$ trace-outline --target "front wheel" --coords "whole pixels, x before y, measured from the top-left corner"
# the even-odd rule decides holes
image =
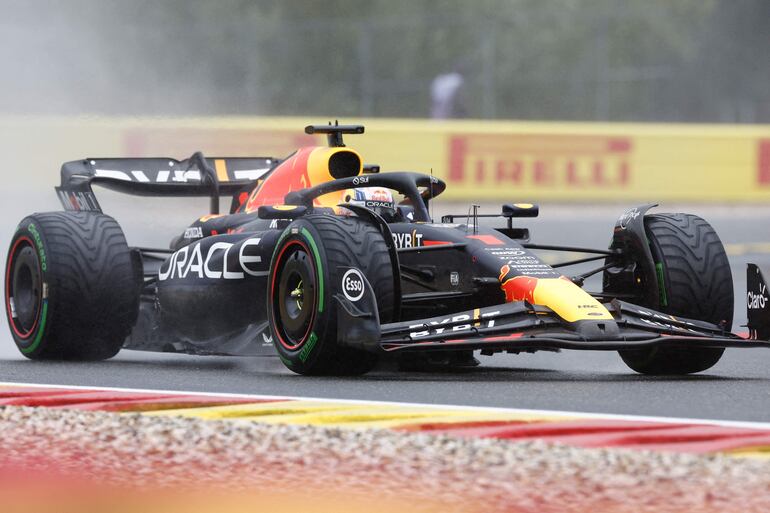
[[[338,344],[337,331],[337,312],[334,295],[343,293],[344,281],[351,285],[344,295],[354,298],[363,292],[364,281],[356,278],[356,273],[362,273],[376,292],[380,322],[390,322],[394,309],[394,294],[395,286],[389,250],[382,233],[372,224],[362,218],[325,215],[308,215],[293,222],[287,227],[277,244],[271,262],[268,287],[267,312],[275,346],[281,360],[289,369],[299,374],[312,375],[349,375],[364,374],[373,368],[377,361],[376,354]]]
[[[645,227],[657,274],[645,282],[657,285],[662,312],[721,325],[727,330],[731,329],[734,309],[733,282],[727,255],[720,239],[710,224],[697,215],[680,214],[656,214],[645,217]],[[724,352],[724,348],[683,348],[658,346],[648,349],[619,351],[621,358],[632,369],[642,374],[665,375],[678,375],[695,373],[709,369],[717,363]]]

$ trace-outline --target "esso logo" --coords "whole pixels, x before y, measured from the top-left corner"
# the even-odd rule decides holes
[[[343,274],[342,283],[342,289],[343,293],[347,299],[353,302],[356,302],[362,298],[364,293],[364,280],[362,275],[358,269],[350,269]]]

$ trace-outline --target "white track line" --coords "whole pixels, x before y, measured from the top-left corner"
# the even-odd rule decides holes
[[[26,383],[20,382],[0,382],[0,386],[44,388],[61,388],[65,389],[165,394],[172,395],[195,395],[207,397],[216,397],[263,400],[289,400],[366,405],[412,407],[431,410],[458,410],[479,412],[502,413],[556,417],[647,422],[678,424],[695,424],[754,429],[770,430],[770,423],[762,422],[666,417],[586,412],[545,410],[476,406],[453,405],[364,400],[323,398],[314,397],[208,392],[152,389],[126,388],[113,387]]]

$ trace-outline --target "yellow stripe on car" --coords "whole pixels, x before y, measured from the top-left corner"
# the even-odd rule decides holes
[[[538,279],[534,294],[534,300],[535,304],[549,307],[560,317],[568,322],[574,322],[582,320],[613,320],[612,316],[606,308],[594,298],[582,289],[564,277],[558,278]]]

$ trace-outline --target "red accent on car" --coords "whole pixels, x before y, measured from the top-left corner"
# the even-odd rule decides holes
[[[508,341],[513,340],[520,338],[525,334],[522,333],[513,333],[513,334],[501,336],[483,338],[481,341],[485,342]],[[472,342],[478,339],[451,339],[442,342],[446,344]],[[425,344],[430,344],[433,342],[428,342]]]
[[[487,245],[504,245],[503,241],[496,237],[491,235],[468,235],[467,238],[475,239],[480,241]]]
[[[488,337],[483,339],[484,343],[485,342],[506,341],[513,340],[520,338],[525,334],[522,333],[515,333],[507,335],[492,337]]]

